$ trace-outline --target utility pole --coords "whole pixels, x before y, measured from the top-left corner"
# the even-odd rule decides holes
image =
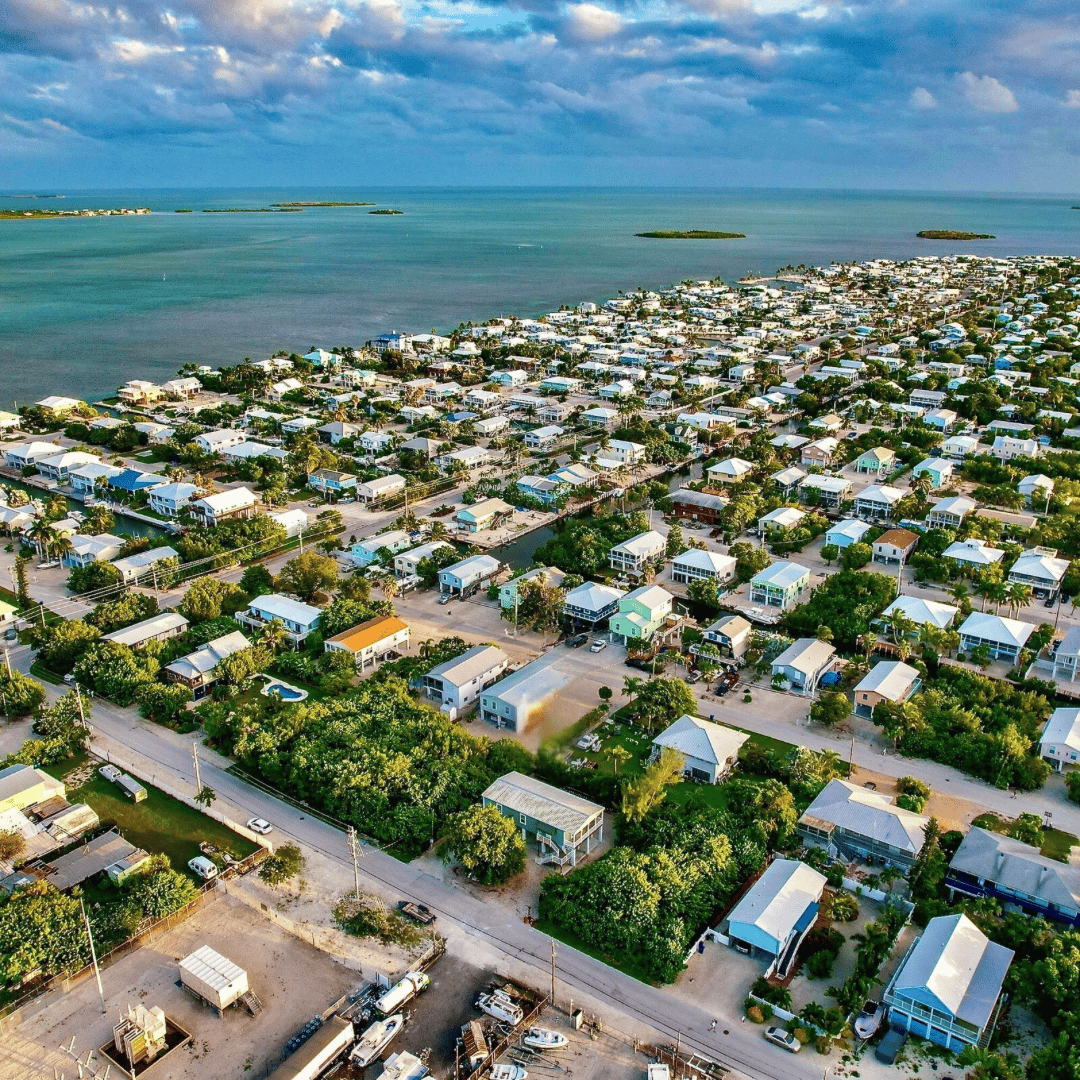
[[[198,742],[193,742],[191,747],[193,760],[196,789],[197,797],[202,790],[200,766],[198,755]]]
[[[358,901],[360,896],[358,859],[364,856],[363,855],[355,828],[350,825],[347,831],[347,837],[353,864],[354,876],[354,896]]]
[[[95,947],[90,924],[85,908],[84,901],[80,898],[80,907],[89,941],[93,966],[95,974],[103,1015],[107,1015],[107,1011],[99,967],[98,966]]]
[[[555,989],[556,967],[556,946],[553,937],[551,940],[551,990],[550,997],[552,1008],[555,1004]]]
[[[81,726],[89,732],[89,726],[86,722],[81,694],[81,689],[78,683],[74,683],[74,688],[76,693],[80,722]]]
[[[303,553],[303,528],[301,525],[298,530],[299,546],[299,554],[302,555]]]
[[[9,681],[12,677],[9,653],[6,647],[4,650],[4,661],[7,674]]]

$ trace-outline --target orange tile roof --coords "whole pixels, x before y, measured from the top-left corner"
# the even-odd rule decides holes
[[[342,645],[351,652],[358,652],[402,630],[408,630],[408,624],[395,616],[378,616],[355,627],[333,636],[326,640]]]

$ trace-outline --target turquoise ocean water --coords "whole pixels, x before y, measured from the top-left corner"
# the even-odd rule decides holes
[[[306,351],[312,346],[359,345],[385,330],[424,331],[504,314],[537,316],[562,304],[602,300],[623,289],[719,275],[732,282],[749,271],[772,274],[780,265],[909,256],[920,253],[1071,254],[1080,249],[1080,213],[1068,198],[773,190],[397,189],[292,188],[283,190],[100,191],[38,201],[0,197],[2,208],[148,206],[156,212],[147,217],[0,221],[0,409],[54,392],[95,398],[132,378],[166,379],[184,362],[227,364],[265,357],[278,348]],[[365,208],[320,208],[292,214],[175,214],[177,208],[258,207],[287,200],[366,200],[405,211],[401,217],[371,216]],[[700,228],[747,233],[747,239],[730,241],[664,241],[636,238],[635,231]],[[918,240],[914,233],[931,227],[995,233],[995,241],[959,244]]]

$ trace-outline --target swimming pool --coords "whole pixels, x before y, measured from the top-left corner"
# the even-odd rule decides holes
[[[267,681],[261,692],[263,696],[269,696],[274,693],[286,702],[297,702],[305,700],[308,696],[308,692],[304,690],[291,685],[277,678],[264,675],[260,676]]]

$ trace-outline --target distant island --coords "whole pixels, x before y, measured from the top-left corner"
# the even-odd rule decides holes
[[[370,206],[377,205],[372,202],[323,201],[295,201],[272,204],[272,207],[279,208],[329,207],[349,207]]]
[[[32,209],[22,210],[0,209],[0,219],[4,220],[19,219],[53,219],[62,218],[146,215],[152,213],[148,207],[134,208],[65,209]]]
[[[740,233],[708,230],[687,230],[683,231],[669,230],[658,230],[634,234],[639,237],[666,239],[728,239],[745,238],[745,234]]]
[[[922,238],[940,240],[958,240],[967,241],[985,239],[995,239],[996,237],[992,234],[979,233],[951,230],[924,230],[917,233],[918,237]]]
[[[402,215],[404,212],[394,209],[378,209],[376,210],[369,211],[369,214],[378,215]]]
[[[207,213],[297,213],[302,212],[302,208],[298,206],[294,207],[275,207],[253,208],[222,208],[204,209],[200,212]]]

